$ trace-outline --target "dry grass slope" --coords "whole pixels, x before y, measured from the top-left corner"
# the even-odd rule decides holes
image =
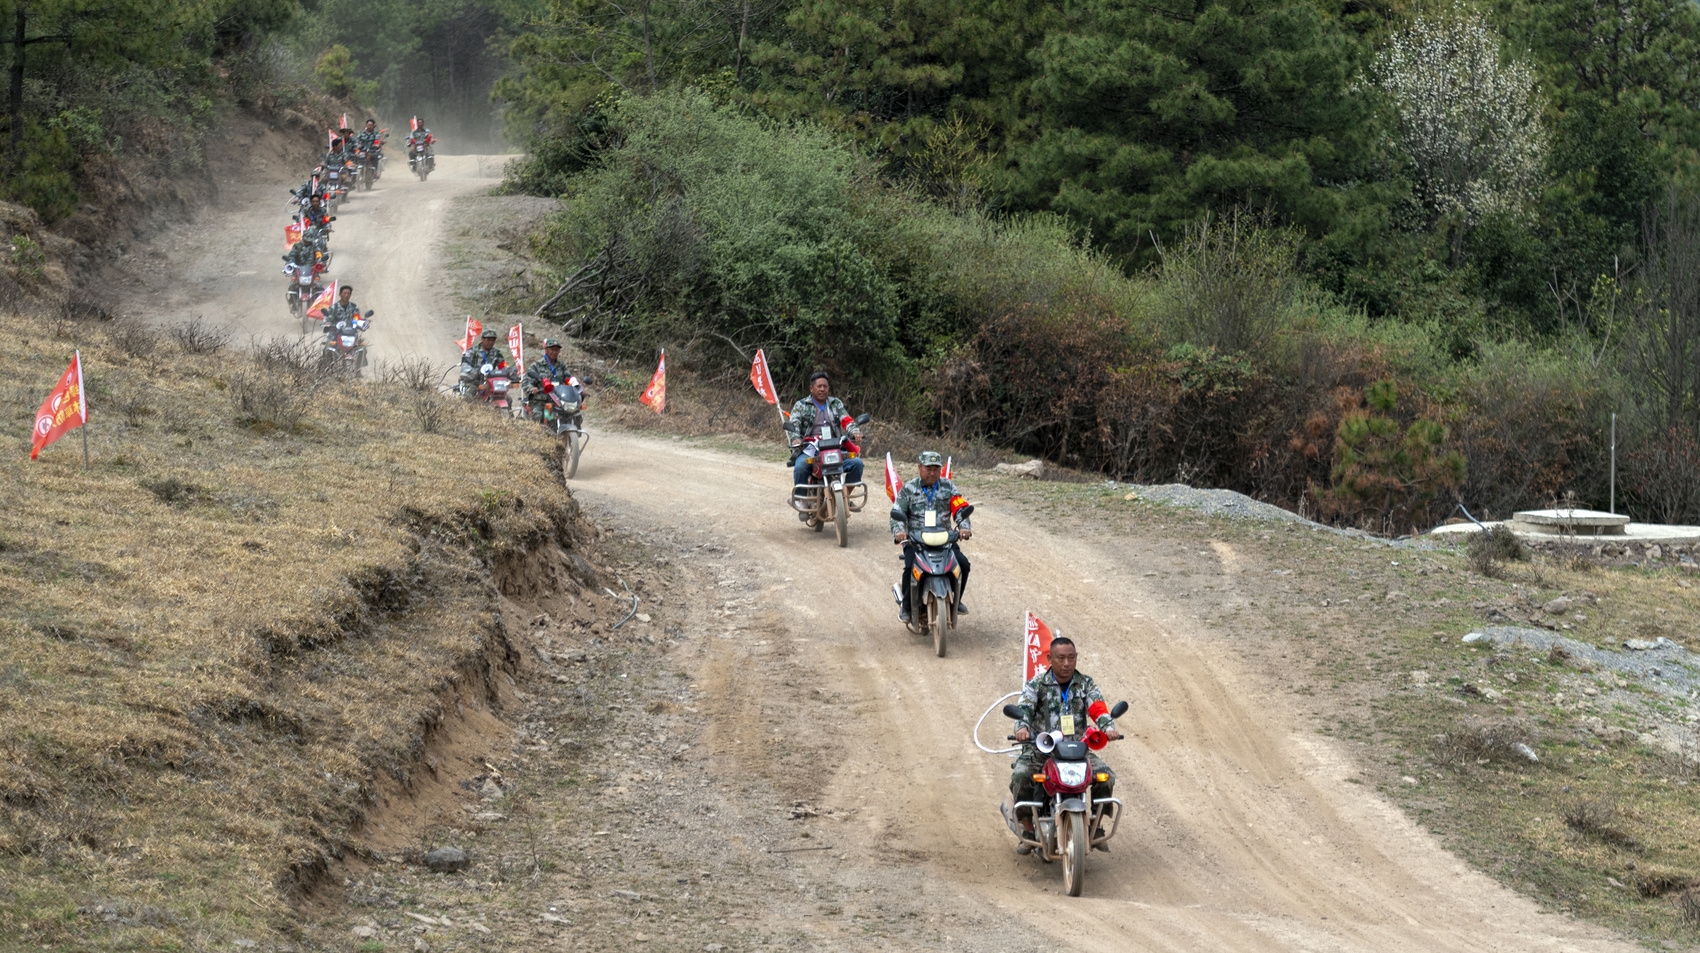
[[[283,366],[274,347],[262,363],[193,329],[166,334],[94,317],[35,320],[5,314],[0,333],[18,343],[0,355],[7,422],[0,437],[0,711],[0,937],[36,948],[211,948],[270,927],[289,929],[292,903],[352,844],[379,784],[408,786],[432,730],[455,693],[494,692],[493,671],[511,663],[492,579],[497,563],[551,543],[572,551],[583,534],[576,506],[557,476],[553,445],[537,430],[456,403],[432,404],[428,429],[419,412],[431,400],[403,384],[316,379]],[[75,347],[83,348],[91,406],[88,469],[75,431],[30,463],[27,438],[36,408]],[[267,408],[263,380],[311,388],[304,404]]]

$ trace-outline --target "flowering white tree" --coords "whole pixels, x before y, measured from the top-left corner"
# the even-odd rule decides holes
[[[1374,80],[1389,94],[1399,113],[1399,140],[1417,168],[1422,196],[1433,221],[1459,216],[1465,229],[1492,213],[1525,210],[1538,190],[1548,140],[1540,120],[1543,102],[1530,66],[1503,57],[1501,37],[1482,15],[1460,6],[1438,16],[1421,16],[1408,28],[1394,34],[1371,68]]]

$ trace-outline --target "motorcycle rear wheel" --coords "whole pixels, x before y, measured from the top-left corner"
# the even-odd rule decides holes
[[[1087,831],[1087,823],[1083,815],[1068,811],[1059,821],[1059,836],[1066,836],[1067,842],[1063,849],[1063,869],[1066,893],[1072,897],[1079,897],[1083,890],[1086,858],[1090,836]]]
[[[838,547],[847,547],[848,537],[847,519],[848,509],[845,490],[840,489],[832,492],[835,514],[835,530]]]

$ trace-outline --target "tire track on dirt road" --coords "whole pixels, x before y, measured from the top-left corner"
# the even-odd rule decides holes
[[[1233,650],[1233,631],[1212,631],[1137,574],[1149,562],[1112,534],[1081,536],[1013,506],[982,507],[976,516],[970,615],[942,659],[901,628],[888,592],[898,566],[879,501],[852,520],[849,548],[803,528],[782,504],[789,480],[785,467],[675,441],[602,431],[588,448],[573,487],[579,498],[631,519],[712,530],[735,555],[783,567],[792,581],[773,597],[803,662],[854,701],[854,723],[839,725],[822,802],[857,806],[858,853],[870,858],[895,853],[927,868],[942,898],[1026,916],[1037,934],[1080,950],[1598,951],[1634,949],[1599,928],[1548,913],[1466,865],[1374,791],[1349,781],[1356,768],[1333,742],[1315,737],[1293,705],[1264,691]],[[967,732],[993,698],[1018,686],[1020,620],[1030,607],[1081,641],[1083,665],[1111,698],[1129,697],[1133,707],[1120,725],[1130,739],[1107,750],[1130,814],[1108,852],[1091,855],[1084,898],[1061,896],[1059,869],[1016,856],[994,806],[1007,790],[1008,761],[976,752]],[[786,693],[780,679],[746,671],[744,691]],[[1000,738],[1008,724],[993,714],[984,735]]]

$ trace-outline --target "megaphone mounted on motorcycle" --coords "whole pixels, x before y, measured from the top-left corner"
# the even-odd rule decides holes
[[[1042,754],[1049,754],[1054,751],[1059,741],[1063,739],[1062,732],[1042,732],[1034,738],[1033,742],[1037,750]]]

